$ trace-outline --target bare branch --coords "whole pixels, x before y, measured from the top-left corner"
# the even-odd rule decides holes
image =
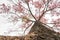
[[[28,28],[27,26],[26,29],[24,30],[24,34],[26,30],[31,26],[33,22],[29,25],[28,24]]]
[[[53,30],[53,28],[46,24],[41,22],[41,23],[50,29]]]
[[[11,12],[9,13],[11,14],[15,14],[20,20],[20,18],[24,19],[22,16],[21,18],[18,14]],[[28,19],[25,18],[25,19],[32,22],[36,22],[35,21]]]
[[[29,4],[27,1],[26,3],[29,9],[29,11],[34,19],[36,20],[36,19],[32,13],[30,9]]]
[[[45,13],[44,14],[44,9],[43,12],[41,16],[40,15],[38,21],[42,18]]]
[[[41,16],[40,16],[38,20],[40,20],[46,12],[54,10],[56,8],[60,8],[60,7],[57,7],[44,11],[43,12]]]
[[[49,11],[51,11],[57,8],[60,8],[60,7],[55,7],[51,9],[45,11],[45,13]]]
[[[45,23],[48,24],[60,24],[60,22],[55,22],[57,23]]]
[[[46,4],[45,5],[45,9],[46,11],[51,0],[47,0]]]
[[[47,3],[46,1],[45,7],[42,14],[41,15],[40,17],[39,15],[39,19],[37,20],[39,20],[43,17],[46,12],[44,11],[47,11],[48,5],[51,0],[47,0]]]

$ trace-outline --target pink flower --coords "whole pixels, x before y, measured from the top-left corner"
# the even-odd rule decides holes
[[[16,4],[18,5],[13,5],[13,9],[16,11],[21,12],[23,12],[23,9],[21,4]]]
[[[43,5],[39,2],[37,1],[32,4],[34,4],[36,8],[41,8],[42,6]]]

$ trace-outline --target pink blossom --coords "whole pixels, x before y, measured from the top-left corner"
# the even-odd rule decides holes
[[[32,4],[34,4],[36,8],[41,8],[42,6],[42,4],[38,1],[37,1]]]

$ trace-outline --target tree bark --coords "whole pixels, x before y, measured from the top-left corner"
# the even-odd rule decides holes
[[[60,40],[60,34],[48,28],[41,24],[41,23],[42,22],[36,21],[34,25],[32,27],[29,33],[30,35],[32,33],[37,35],[31,36],[30,36],[32,40]]]

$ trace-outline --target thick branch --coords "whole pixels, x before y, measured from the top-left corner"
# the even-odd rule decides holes
[[[44,10],[41,16],[40,15],[38,21],[42,18],[45,13],[44,14]]]
[[[36,19],[32,13],[29,6],[28,2],[26,2],[27,5],[29,9],[29,11],[34,19],[36,20]]]

